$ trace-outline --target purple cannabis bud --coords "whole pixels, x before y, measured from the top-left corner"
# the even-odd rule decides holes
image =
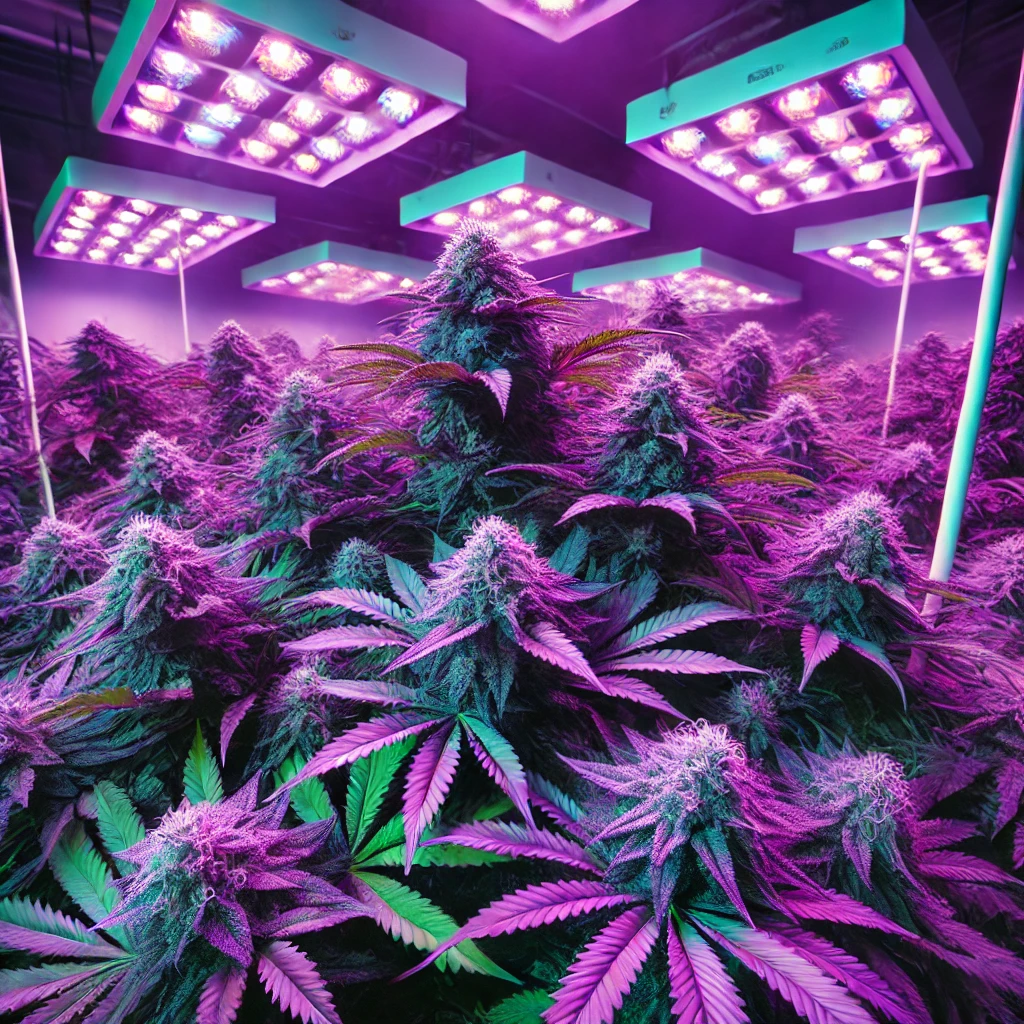
[[[214,445],[239,437],[245,428],[265,420],[272,412],[275,374],[260,347],[236,322],[230,320],[222,324],[211,340],[202,360],[210,390],[209,408],[211,437],[207,439]]]
[[[181,677],[210,680],[219,690],[237,693],[252,671],[250,643],[256,644],[261,630],[252,620],[252,607],[264,584],[261,580],[238,577],[220,565],[218,551],[198,547],[190,533],[175,529],[158,519],[139,515],[120,533],[110,569],[92,587],[94,602],[91,613],[69,639],[67,651],[86,655],[110,683],[141,692],[180,684]]]
[[[480,222],[465,219],[446,243],[437,263],[437,269],[431,273],[419,290],[436,302],[453,305],[454,310],[466,312],[503,300],[520,300],[531,296],[537,290],[533,276],[520,269],[519,258],[501,246],[494,231]],[[433,351],[429,333],[420,350],[432,359],[453,358]]]
[[[374,545],[356,537],[343,543],[332,558],[326,574],[327,581],[336,587],[368,590],[376,592],[385,589],[388,584],[384,553]]]
[[[981,601],[988,607],[1015,618],[1024,617],[1024,533],[1018,532],[1002,538],[974,551],[964,573],[963,579],[965,584],[978,594]]]
[[[758,425],[758,436],[771,453],[806,467],[812,467],[821,461],[821,448],[826,432],[813,402],[805,395],[795,393],[786,395],[781,399],[772,414]]]
[[[197,494],[202,486],[201,472],[198,466],[183,448],[153,430],[140,435],[128,454],[128,469],[123,486],[123,516],[141,513],[173,521],[195,510]]]
[[[915,573],[904,551],[904,533],[897,515],[885,497],[873,491],[861,491],[811,520],[804,530],[776,542],[772,549],[776,561],[773,572],[807,620],[829,628],[844,638],[852,637],[882,642],[899,631],[899,606],[905,605],[904,588]]]
[[[13,576],[12,582],[22,600],[36,602],[69,593],[91,583],[101,575],[108,565],[108,559],[99,537],[74,523],[55,518],[44,517],[33,530],[25,546],[22,559]]]
[[[777,358],[774,341],[763,325],[756,321],[749,321],[739,326],[725,341],[714,355],[714,360],[718,367],[718,393],[728,406],[738,410],[766,408],[770,390],[776,375]]]
[[[903,766],[888,754],[872,751],[862,755],[845,751],[830,758],[809,753],[805,755],[810,765],[810,774],[807,784],[807,797],[813,812],[820,815],[826,829],[838,830],[842,847],[864,885],[871,889],[871,869],[873,856],[877,855],[896,872],[907,873],[898,844],[907,831],[907,814],[911,805],[910,787],[905,777]]]
[[[779,734],[782,724],[782,715],[785,707],[795,694],[795,687],[787,672],[773,672],[735,683],[724,699],[726,721],[745,743],[754,757],[760,757]]]
[[[713,468],[712,453],[718,448],[704,419],[704,404],[688,385],[681,369],[668,353],[658,353],[648,357],[634,369],[622,384],[619,398],[608,408],[601,411],[598,430],[607,437],[599,460],[599,475],[603,490],[639,500],[666,492],[685,493],[702,490],[710,481]]]
[[[7,682],[0,689],[0,839],[5,834],[11,811],[15,806],[26,807],[36,778],[36,770],[61,764],[62,757],[52,750],[50,744],[55,724],[44,721],[39,713],[43,710],[25,682]]]
[[[492,622],[512,634],[528,617],[537,616],[550,621],[565,621],[568,606],[581,598],[567,586],[573,579],[552,569],[547,560],[538,554],[534,545],[527,543],[514,525],[495,515],[478,520],[463,546],[447,559],[433,566],[434,574],[428,585],[428,598],[421,618],[427,621],[442,619],[464,625],[479,622]]]
[[[99,482],[110,482],[121,473],[125,454],[136,435],[158,427],[165,418],[166,407],[161,394],[161,367],[151,356],[131,345],[94,320],[67,344],[67,361],[49,383],[48,402],[44,403],[44,438],[51,460],[59,496],[94,487]]]
[[[280,826],[288,804],[279,800],[258,808],[258,775],[232,796],[215,802],[190,803],[186,798],[139,842],[116,855],[137,869],[114,883],[121,898],[111,914],[99,924],[106,929],[120,924],[132,938],[133,946],[143,952],[151,983],[163,970],[178,966],[182,974],[199,970],[204,980],[224,965],[210,948],[247,971],[260,944],[271,936],[317,930],[365,912],[352,899],[302,866],[318,853],[333,827],[332,820],[287,829]]]
[[[258,343],[280,378],[301,368],[305,362],[301,349],[298,343],[286,330],[277,330],[259,339]]]
[[[278,394],[277,403],[270,418],[269,427],[270,436],[279,441],[288,438],[299,439],[307,435],[318,442],[328,430],[338,425],[338,412],[332,390],[318,375],[308,370],[299,369],[288,375]]]
[[[608,795],[590,807],[591,843],[608,861],[607,880],[650,898],[658,918],[663,918],[677,889],[683,886],[693,892],[709,885],[744,912],[732,865],[731,849],[756,850],[758,834],[765,839],[779,830],[778,807],[770,781],[748,762],[743,746],[731,736],[726,726],[700,720],[683,724],[653,740],[626,729],[632,750],[617,753],[611,764],[564,759],[583,778]],[[792,814],[790,824],[795,825],[799,815]]]

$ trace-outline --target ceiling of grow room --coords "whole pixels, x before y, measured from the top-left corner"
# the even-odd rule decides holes
[[[31,220],[67,155],[73,154],[277,196],[277,225],[204,263],[198,301],[214,317],[235,309],[256,308],[282,325],[305,318],[326,328],[351,316],[363,331],[388,310],[370,306],[370,313],[241,291],[241,268],[325,239],[432,259],[443,239],[399,226],[399,197],[481,163],[523,148],[654,201],[652,230],[532,264],[530,270],[566,291],[573,270],[705,246],[803,282],[806,299],[791,316],[827,307],[847,322],[857,345],[878,353],[888,345],[899,289],[880,290],[792,253],[794,228],[909,207],[913,199],[913,182],[769,215],[752,216],[628,148],[624,143],[626,102],[663,85],[857,5],[855,0],[644,0],[560,45],[496,14],[476,0],[356,0],[352,5],[460,54],[470,63],[467,112],[323,189],[97,132],[91,125],[90,100],[94,76],[115,35],[127,0],[10,0],[0,6],[0,130],[31,309],[33,295],[64,286],[57,272],[31,257]],[[923,0],[917,5],[957,80],[987,151],[981,166],[930,181],[926,201],[930,203],[995,191],[1024,40],[1024,9],[1018,0]],[[911,332],[937,326],[958,340],[971,333],[978,278],[919,286],[911,301]],[[81,276],[67,283],[78,304],[102,294],[107,300],[146,303],[158,285],[113,270],[74,268]],[[1006,313],[1024,314],[1024,273],[1011,274]]]

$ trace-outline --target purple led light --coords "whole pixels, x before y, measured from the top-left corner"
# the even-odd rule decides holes
[[[173,28],[179,39],[187,48],[205,57],[215,57],[239,38],[242,34],[232,24],[217,17],[210,11],[201,7],[187,6],[180,9],[173,23]]]
[[[167,21],[152,48],[137,58],[143,63],[132,88],[125,91],[119,106],[105,115],[104,129],[179,149],[320,184],[391,149],[444,119],[453,102],[373,71],[288,35],[229,12],[215,3],[179,0],[167,15]],[[345,155],[352,155],[343,168],[337,166]]]
[[[388,297],[400,297],[401,293],[413,291],[418,281],[385,271],[374,271],[361,267],[330,261],[321,261],[310,266],[292,271],[283,276],[268,278],[249,286],[258,290],[270,291],[277,295],[345,304],[360,304]]]
[[[632,232],[633,226],[600,210],[575,203],[556,194],[520,185],[513,185],[489,194],[472,199],[413,223],[413,227],[449,234],[465,220],[477,221],[495,233],[504,246],[526,260],[545,258]]]
[[[922,160],[952,167],[952,157],[933,123],[923,119],[922,105],[892,59],[884,55],[862,61],[671,130],[648,140],[692,178],[708,177],[708,187],[719,192],[724,188],[737,201],[754,209],[778,209],[911,178]]]
[[[584,288],[583,293],[633,308],[644,309],[659,291],[667,292],[672,299],[688,310],[701,313],[726,313],[739,310],[763,308],[783,300],[768,291],[745,284],[708,270],[696,268],[657,278],[636,280]]]
[[[912,279],[917,282],[949,277],[976,276],[984,271],[990,237],[988,225],[983,222],[967,225],[955,225],[919,235],[914,252]],[[834,246],[826,251],[806,254],[840,266],[849,273],[875,284],[892,285],[902,281],[908,253],[909,236],[876,238],[859,244]]]
[[[54,257],[167,273],[177,270],[177,249],[180,237],[183,263],[187,267],[207,245],[230,243],[232,235],[249,228],[252,222],[229,215],[217,215],[186,207],[173,207],[138,198],[115,196],[93,191],[78,191],[65,197],[51,221],[46,240],[45,254]]]

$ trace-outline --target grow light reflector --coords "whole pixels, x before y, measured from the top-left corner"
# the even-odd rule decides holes
[[[130,0],[122,25],[99,76],[93,96],[93,116],[100,130],[322,186],[381,156],[454,116],[465,107],[466,61],[445,50],[335,0],[304,0],[300,3],[269,3],[264,0]]]
[[[638,0],[480,0],[478,1],[497,13],[557,42],[565,41],[635,4]]]
[[[947,67],[910,0],[872,0],[865,4],[639,98],[627,106],[627,142],[640,152],[751,213],[777,210],[882,187],[914,178],[921,161],[928,160],[931,176],[971,167],[980,155],[981,141]]]
[[[432,263],[397,254],[383,252],[334,242],[324,241],[283,255],[243,270],[242,279],[244,288],[290,297],[356,305],[412,292],[435,267]]]
[[[35,255],[168,274],[177,274],[179,249],[183,266],[187,268],[275,222],[275,201],[273,197],[220,187],[168,175],[69,157],[46,197],[35,219]]]
[[[504,246],[525,261],[545,258],[649,229],[651,202],[526,152],[519,152],[480,166],[401,198],[400,211],[401,225],[449,236],[464,219],[476,220],[495,232]]]
[[[703,248],[576,272],[573,278],[573,291],[642,309],[654,295],[659,284],[684,306],[696,312],[711,313],[755,309],[799,301],[802,293],[800,284],[776,274]]]
[[[795,236],[794,252],[850,274],[865,282],[881,287],[901,285],[906,265],[912,208],[889,213],[831,224],[797,229]],[[990,238],[989,196],[975,197],[922,207],[914,255],[912,281],[921,282],[980,275],[985,269]]]

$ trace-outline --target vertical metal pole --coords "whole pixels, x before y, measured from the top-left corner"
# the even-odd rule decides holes
[[[2,152],[0,147],[0,204],[2,210],[6,251],[10,272],[11,288],[19,337],[24,384],[28,401],[30,434],[34,452],[37,456],[45,508],[48,516],[55,517],[55,508],[49,472],[43,455],[33,372],[22,290],[14,239]]]
[[[923,203],[925,182],[929,160],[922,159],[917,181],[909,238],[896,330],[890,367],[889,379],[881,435],[883,441],[887,439],[896,384],[898,363],[903,339],[909,296],[914,270],[914,253],[918,235],[920,216]]]
[[[929,577],[940,582],[948,581],[953,566],[984,404],[990,377],[1008,266],[1010,259],[1024,173],[1024,124],[1022,120],[1022,103],[1024,99],[1024,60],[1021,69],[993,219],[993,223],[964,395],[953,445]],[[929,594],[922,610],[926,618],[934,618],[941,604],[939,595]]]
[[[191,352],[191,346],[187,314],[186,295],[183,265],[183,252],[180,227],[179,225],[177,250],[178,254],[178,274],[180,290],[180,300],[184,340],[184,347],[187,358]]]

